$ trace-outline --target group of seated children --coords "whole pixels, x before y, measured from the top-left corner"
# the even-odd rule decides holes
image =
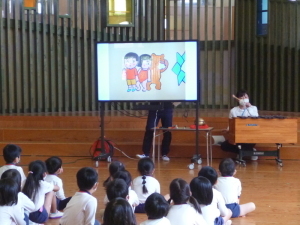
[[[0,168],[0,225],[27,225],[31,223],[42,224],[50,218],[60,218],[60,225],[67,225],[84,224],[101,225],[95,219],[97,204],[97,199],[91,195],[97,189],[98,183],[98,174],[95,169],[88,167],[84,167],[77,172],[77,183],[79,190],[73,197],[66,198],[64,194],[62,181],[57,175],[63,172],[61,159],[57,157],[51,157],[44,162],[40,160],[33,161],[29,165],[27,179],[22,168],[16,165],[20,160],[22,150],[18,145],[9,144],[3,148],[3,154],[6,164]],[[63,210],[63,213],[58,210]]]
[[[103,225],[137,225],[134,213],[147,213],[148,219],[139,225],[183,225],[229,225],[233,222],[229,218],[244,216],[256,209],[254,203],[239,204],[239,200],[241,193],[241,183],[239,179],[233,177],[236,173],[234,161],[229,158],[223,159],[219,166],[221,176],[219,177],[215,169],[209,166],[203,167],[195,178],[189,184],[181,178],[177,178],[172,181],[169,187],[169,194],[165,196],[160,195],[160,183],[152,176],[154,172],[154,162],[149,158],[144,158],[139,160],[138,165],[138,170],[141,175],[134,179],[131,186],[131,176],[122,163],[115,161],[110,166],[110,176],[105,184],[107,196],[105,202],[107,204],[103,216]],[[127,175],[121,175],[125,170]],[[129,189],[133,192],[129,195]]]
[[[202,167],[198,174],[189,184],[183,179],[177,178],[170,183],[168,195],[164,196],[160,195],[160,183],[153,176],[155,169],[153,161],[149,158],[141,158],[138,163],[138,170],[140,175],[133,180],[130,174],[125,168],[124,164],[118,161],[113,161],[109,167],[109,176],[103,184],[107,193],[104,199],[105,209],[100,210],[100,216],[103,221],[103,225],[137,225],[135,213],[147,213],[148,219],[140,224],[142,225],[231,225],[231,218],[243,216],[256,209],[254,203],[238,204],[241,193],[241,181],[233,176],[236,172],[234,161],[229,158],[223,159],[219,166],[220,178],[214,168],[208,166]],[[37,160],[30,163],[27,178],[25,176],[22,168],[15,165],[20,161],[21,147],[10,144],[3,149],[3,154],[6,164],[0,168],[0,224],[7,224],[28,225],[30,221],[39,224],[43,223],[50,218],[60,218],[60,225],[74,225],[78,224],[101,225],[95,218],[97,207],[97,199],[91,195],[98,189],[98,175],[94,168],[86,167],[79,170],[76,175],[79,190],[72,197],[66,198],[64,194],[62,180],[57,176],[63,172],[61,159],[57,157],[51,157],[44,162]]]

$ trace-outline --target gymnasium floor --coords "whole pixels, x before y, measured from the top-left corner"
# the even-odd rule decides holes
[[[245,217],[232,219],[234,225],[260,225],[283,224],[300,224],[300,197],[299,160],[283,160],[283,167],[278,167],[274,160],[266,159],[262,157],[257,161],[247,161],[247,167],[237,166],[237,172],[236,177],[240,179],[242,183],[242,188],[241,203],[253,201],[256,205],[256,210]],[[155,176],[159,181],[161,185],[161,193],[164,195],[168,193],[168,187],[170,182],[175,178],[179,177],[185,179],[188,183],[197,174],[202,165],[196,165],[194,170],[190,170],[186,167],[190,163],[190,158],[171,158],[171,162],[166,162],[160,161],[156,162]],[[77,190],[75,176],[77,171],[82,167],[87,166],[95,166],[94,162],[88,158],[68,157],[62,157],[64,172],[61,176],[64,183],[64,188],[66,196],[72,196]],[[122,161],[125,165],[127,170],[131,172],[133,178],[138,176],[136,159],[130,159],[123,157],[114,158],[114,160]],[[106,162],[101,162],[97,170],[99,174],[99,179],[100,185],[108,176],[108,167],[110,165]],[[27,166],[29,162],[37,159],[44,160],[48,157],[23,156],[21,159],[21,165],[23,166],[25,174],[27,174]],[[103,200],[105,194],[104,189],[100,186],[94,195],[98,200],[98,211],[104,207]],[[59,225],[59,219],[51,219],[44,224],[49,225]],[[146,215],[142,214],[136,214],[138,224],[146,219]],[[212,166],[217,170],[220,159],[214,159]],[[0,165],[5,164],[1,156]],[[206,160],[203,160],[203,165],[205,166]],[[99,220],[99,214],[95,216]]]

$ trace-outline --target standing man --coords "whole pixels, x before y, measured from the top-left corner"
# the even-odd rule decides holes
[[[135,155],[139,158],[142,158],[149,157],[150,151],[152,146],[154,130],[151,128],[157,127],[160,119],[161,121],[162,127],[165,128],[172,127],[172,123],[174,106],[172,102],[151,102],[150,105],[162,105],[164,109],[158,110],[149,110],[147,121],[145,134],[144,137],[142,149],[143,153],[142,155],[139,154]],[[163,134],[163,138],[161,146],[161,150],[162,160],[164,161],[168,161],[170,160],[168,156],[167,156],[170,150],[170,146],[172,138],[172,135],[170,131],[165,131]]]

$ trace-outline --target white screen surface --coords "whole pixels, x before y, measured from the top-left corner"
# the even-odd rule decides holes
[[[98,101],[197,101],[198,65],[198,52],[197,41],[181,41],[179,42],[152,42],[130,43],[97,43],[97,77]]]

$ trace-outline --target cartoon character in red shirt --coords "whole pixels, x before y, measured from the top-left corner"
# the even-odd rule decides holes
[[[142,90],[144,93],[147,89],[146,84],[151,81],[151,69],[150,71],[151,63],[151,56],[147,54],[144,54],[140,56],[140,60],[139,62],[141,67],[138,72],[138,80],[136,86],[138,91]]]
[[[126,78],[127,83],[128,87],[127,92],[131,92],[130,91],[134,92],[136,89],[136,83],[138,80],[138,71],[136,67],[138,63],[138,58],[139,58],[137,54],[132,52],[128,52],[124,57],[124,62],[125,68],[123,69],[123,73]]]

